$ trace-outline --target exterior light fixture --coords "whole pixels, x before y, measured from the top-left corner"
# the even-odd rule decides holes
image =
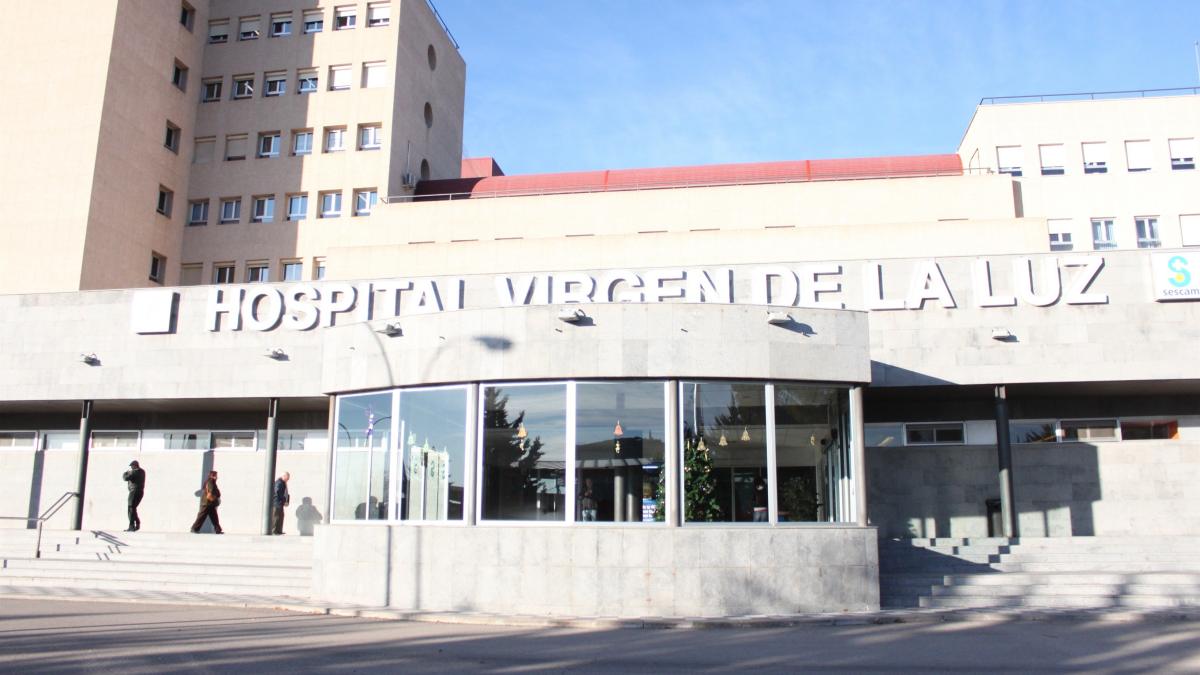
[[[266,353],[266,357],[279,361],[285,360],[289,357],[284,349],[276,347],[277,348],[269,348]]]
[[[792,322],[793,320],[789,313],[780,311],[767,312],[767,322],[772,325],[784,325]]]
[[[1015,341],[1016,336],[1007,329],[1003,328],[994,328],[991,332],[991,338],[998,341],[1008,342],[1009,341]]]
[[[80,353],[80,361],[85,364],[91,366],[95,366],[100,365],[101,362],[98,356],[94,353]]]
[[[557,317],[559,320],[567,323],[576,324],[582,321],[586,316],[582,309],[578,309],[564,308],[558,312]]]
[[[402,336],[402,328],[399,322],[388,322],[383,328],[377,331],[390,337]]]

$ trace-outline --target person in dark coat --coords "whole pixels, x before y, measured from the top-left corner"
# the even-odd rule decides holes
[[[224,534],[219,522],[217,509],[220,504],[221,494],[217,482],[217,471],[211,470],[204,484],[200,501],[200,508],[196,519],[191,528],[191,533],[198,533],[203,525],[206,518],[211,520],[215,534]]]
[[[127,483],[128,491],[127,512],[129,525],[125,532],[132,532],[140,529],[141,523],[137,508],[144,496],[144,492],[146,475],[144,470],[140,468],[139,462],[135,460],[130,462],[128,470],[123,474],[123,478]]]
[[[272,495],[271,528],[271,534],[276,535],[282,535],[283,522],[285,509],[290,503],[290,495],[288,489],[288,482],[290,479],[290,473],[285,472],[275,481]]]

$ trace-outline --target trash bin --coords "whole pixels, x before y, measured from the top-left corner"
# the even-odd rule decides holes
[[[997,498],[985,500],[985,504],[988,530],[988,537],[1000,537],[1004,536],[1004,528],[1002,518],[1001,500]]]

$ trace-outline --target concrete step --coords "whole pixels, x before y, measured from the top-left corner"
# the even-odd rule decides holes
[[[1075,562],[1044,562],[1012,563],[1004,562],[991,564],[987,568],[1002,573],[1023,572],[1039,572],[1058,573],[1075,572],[1082,573],[1103,572],[1124,573],[1159,572],[1200,573],[1200,560],[1190,561],[1105,561],[1096,562],[1084,560]]]
[[[310,579],[312,569],[311,564],[291,564],[283,563],[271,565],[238,563],[233,564],[187,563],[164,561],[145,562],[125,561],[84,561],[41,559],[0,559],[0,572],[21,573],[26,570],[35,570],[48,574],[84,570],[118,574],[123,573],[179,575],[183,574],[190,575],[194,578],[209,575],[233,577]]]
[[[42,559],[77,560],[129,560],[152,561],[164,560],[185,562],[190,561],[262,561],[285,560],[306,561],[311,560],[311,552],[297,552],[261,550],[240,551],[236,550],[208,550],[200,548],[187,550],[147,550],[140,547],[132,547],[112,550],[91,550],[71,548],[61,549],[42,549]],[[29,558],[34,556],[31,550],[0,552],[0,558]]]
[[[300,585],[266,587],[262,584],[250,582],[240,584],[227,581],[196,581],[191,583],[165,584],[149,584],[143,579],[117,579],[79,575],[72,577],[47,577],[39,575],[12,575],[0,574],[0,587],[43,587],[130,590],[145,591],[149,593],[160,592],[183,593],[210,593],[248,594],[267,597],[280,597],[307,598],[311,592],[308,584]]]
[[[259,589],[263,592],[291,589],[309,589],[311,578],[307,576],[245,575],[216,574],[198,575],[186,572],[121,571],[101,569],[61,569],[27,568],[14,570],[0,569],[0,580],[34,577],[46,580],[61,580],[65,586],[74,580],[83,579],[102,580],[106,582],[127,582],[140,583],[143,588],[177,590],[181,587],[225,585]]]
[[[1172,572],[1144,573],[1068,572],[1066,573],[1017,573],[958,575],[947,575],[938,582],[950,586],[967,586],[1049,584],[1068,586],[1072,585],[1107,584],[1178,585],[1195,584],[1200,585],[1200,573]]]
[[[1081,609],[1123,607],[1128,608],[1178,608],[1200,606],[1200,597],[1132,596],[1119,595],[1107,596],[1014,596],[992,597],[920,597],[919,606],[923,608],[1061,608]]]
[[[1045,584],[1011,584],[1007,585],[994,584],[990,585],[936,586],[931,588],[931,595],[935,597],[995,597],[1014,596],[1029,597],[1060,596],[1141,596],[1194,597],[1200,599],[1200,584],[1071,584],[1067,585]]]

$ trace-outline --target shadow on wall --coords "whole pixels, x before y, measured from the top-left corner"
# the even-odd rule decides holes
[[[31,480],[27,513],[27,518],[34,519],[38,518],[41,500],[44,470],[45,453],[44,449],[38,449],[34,454],[34,459],[31,474]],[[29,520],[26,525],[26,529],[36,529],[37,525],[36,520]]]
[[[313,536],[314,532],[315,526],[323,521],[323,516],[315,506],[312,498],[307,496],[302,499],[301,505],[296,508],[295,515],[298,531],[301,536]]]
[[[950,381],[900,367],[872,360],[871,365],[871,384],[877,387],[885,385],[890,386],[925,386],[954,384]]]

